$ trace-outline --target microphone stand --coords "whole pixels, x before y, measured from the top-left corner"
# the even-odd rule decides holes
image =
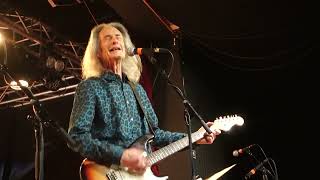
[[[275,179],[276,180],[275,175],[272,174],[267,168],[263,166],[261,169],[262,175],[263,180],[268,180],[268,175],[273,179]]]
[[[262,167],[262,171],[261,169],[262,173],[262,179],[264,180],[268,180],[268,177],[267,172],[265,167]]]
[[[193,144],[191,135],[192,133],[191,125],[190,112],[196,116],[199,121],[200,121],[202,126],[206,131],[209,135],[213,132],[211,130],[200,115],[199,115],[190,102],[178,86],[174,85],[171,81],[167,75],[166,71],[162,68],[161,68],[156,64],[157,60],[151,55],[149,55],[148,58],[149,60],[155,67],[165,79],[170,86],[173,87],[180,97],[181,98],[184,105],[184,116],[186,124],[188,128],[188,134],[190,155],[191,164],[192,172],[192,180],[196,180],[197,178],[196,174],[195,173],[195,166],[194,159],[196,158],[196,154],[194,150],[193,149],[192,144]]]
[[[18,81],[16,81],[21,90],[28,96],[33,106],[33,110],[37,121],[34,122],[35,139],[36,143],[35,162],[35,179],[38,180],[43,180],[44,175],[43,173],[44,171],[43,167],[44,147],[43,128],[42,123],[46,126],[48,126],[53,127],[56,131],[62,138],[66,142],[69,147],[77,152],[80,148],[79,144],[74,141],[63,128],[59,125],[57,121],[53,121],[50,119],[48,119],[48,114],[46,110],[40,102],[33,94],[29,88],[24,86]],[[8,73],[6,65],[0,64],[0,70],[4,75],[9,77],[14,82],[14,78]],[[30,117],[27,118],[30,119]]]

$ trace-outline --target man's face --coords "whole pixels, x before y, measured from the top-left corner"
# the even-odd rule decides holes
[[[125,48],[122,34],[119,30],[113,27],[106,27],[101,30],[99,34],[100,44],[100,49],[98,52],[98,57],[103,61],[102,63],[108,68],[112,68],[112,65],[118,61],[119,61],[125,57]]]

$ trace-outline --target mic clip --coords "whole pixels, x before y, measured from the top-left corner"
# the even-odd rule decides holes
[[[259,171],[263,170],[265,177],[267,172],[268,174],[267,168],[264,167],[264,164],[269,161],[269,158],[267,158],[261,162],[247,173],[245,176],[245,179],[249,179],[252,175],[256,174],[257,171]]]

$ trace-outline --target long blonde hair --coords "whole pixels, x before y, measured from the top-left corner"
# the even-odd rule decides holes
[[[135,48],[133,44],[127,30],[121,23],[117,22],[112,22],[110,23],[103,23],[96,26],[92,29],[82,62],[82,75],[83,79],[87,79],[91,77],[99,77],[107,70],[102,66],[101,62],[97,56],[98,51],[100,47],[99,32],[104,28],[113,27],[119,30],[122,34],[124,42],[125,50],[126,54],[124,59],[122,61],[122,72],[127,76],[129,80],[136,83],[140,80],[142,69],[142,65],[140,57],[137,55],[133,56],[129,56],[127,50]]]

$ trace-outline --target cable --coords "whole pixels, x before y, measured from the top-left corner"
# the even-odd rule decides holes
[[[216,55],[214,58],[213,53],[209,53],[211,51],[215,52],[215,49],[212,49],[209,44],[207,44],[197,39],[193,39],[195,40],[190,42],[196,47],[198,47],[198,50],[207,57],[207,58],[212,59],[217,63],[225,66],[231,69],[233,69],[245,71],[268,71],[276,69],[282,68],[291,64],[296,63],[297,63],[302,60],[303,57],[305,57],[315,50],[316,46],[312,43],[310,43],[303,48],[299,48],[301,49],[299,51],[294,53],[294,57],[290,58],[291,62],[284,62],[276,64],[272,64],[267,67],[262,63],[266,63],[268,61],[251,61],[248,63],[238,61],[238,63],[232,62],[227,63],[220,58],[226,58],[230,59],[231,58],[235,60],[254,60],[249,58],[244,57],[240,58],[229,56],[217,53],[214,55]],[[251,65],[249,64],[251,63],[259,62],[262,64],[260,65],[258,66],[264,66],[266,67],[258,67],[257,63],[256,65]],[[269,57],[264,59],[267,59],[276,56],[268,56]],[[287,57],[288,56],[293,54],[287,53]],[[248,65],[247,68],[243,65]],[[219,55],[221,56],[219,57],[215,57]],[[252,66],[250,68],[249,65]],[[253,67],[253,66],[257,66],[257,67]]]
[[[260,145],[257,144],[257,148],[258,146],[260,150],[265,158],[269,158],[266,156],[266,154]],[[276,175],[274,168],[273,170],[273,165],[272,167],[269,161],[267,162],[271,169],[273,174]],[[272,160],[273,162],[275,161],[273,160]],[[270,157],[270,159],[271,159],[271,158]],[[275,164],[275,163],[274,162],[274,164]]]
[[[171,56],[171,65],[170,70],[168,74],[168,77],[169,79],[173,70],[174,65],[174,61],[175,61],[173,53],[169,50],[168,49],[164,49],[168,51]]]
[[[270,158],[271,159],[269,159],[272,163],[274,168],[274,172],[275,180],[278,180],[278,174],[276,164],[274,160]],[[270,164],[269,160],[268,162]]]
[[[175,61],[173,53],[168,49],[164,48],[160,48],[163,50],[164,50],[170,54],[171,58],[171,64],[170,69],[168,74],[166,74],[167,78],[170,78],[171,75],[173,70],[174,65],[174,61]],[[155,85],[156,80],[157,81],[159,74],[160,72],[161,74],[161,69],[159,69],[156,74],[152,84],[153,84],[152,87],[153,89]],[[151,58],[153,58],[152,56]]]

